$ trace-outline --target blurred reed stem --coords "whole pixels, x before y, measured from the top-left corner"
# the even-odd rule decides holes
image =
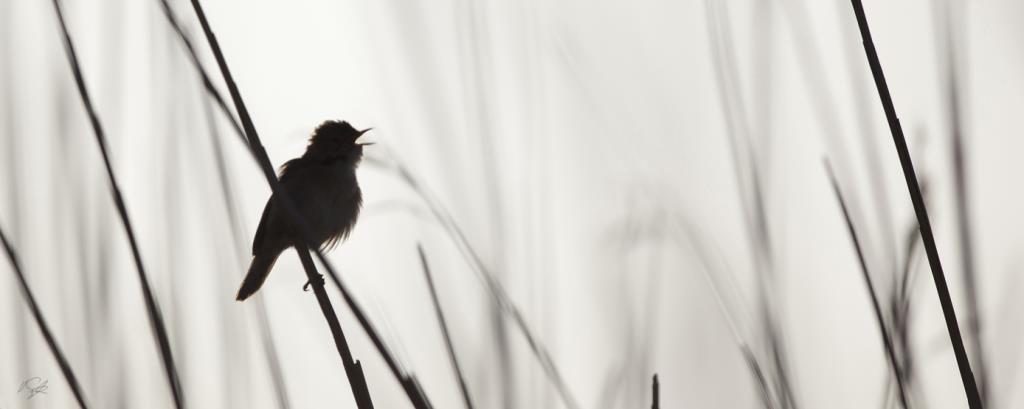
[[[170,5],[167,0],[159,0],[163,12],[169,23],[186,50],[192,64],[199,74],[205,89],[214,100],[218,108],[225,116],[229,121],[233,129],[242,140],[248,146],[247,138],[245,133],[232,113],[226,102],[214,85],[209,74],[206,71],[200,60],[197,52],[189,36],[177,19]]]
[[[732,32],[728,11],[723,0],[706,0],[705,5],[712,59],[719,95],[728,135],[730,150],[741,203],[747,223],[745,227],[758,283],[758,301],[762,318],[761,322],[767,349],[771,359],[769,369],[773,369],[774,382],[780,406],[784,408],[796,408],[797,403],[789,377],[784,340],[778,324],[778,314],[770,298],[774,293],[767,288],[775,277],[772,243],[767,214],[767,208],[761,176],[762,171],[752,138],[752,132],[744,102],[732,39]],[[743,163],[750,164],[744,168]]]
[[[241,257],[247,254],[242,244],[245,240],[241,222],[237,213],[232,186],[227,171],[227,160],[213,114],[208,100],[204,98],[203,103],[204,114],[209,125],[218,177],[220,181],[222,194],[231,227],[232,241],[236,251]],[[189,36],[176,17],[168,1],[159,0],[162,11],[184,47],[191,63],[199,75],[205,90],[213,99],[218,108],[228,121],[235,133],[247,148],[248,143],[244,133],[203,66]],[[274,394],[280,408],[285,409],[290,407],[287,389],[283,376],[279,358],[267,316],[266,307],[262,298],[255,298],[259,328],[274,390]]]
[[[67,359],[57,343],[34,296],[29,287],[15,250],[0,227],[0,239],[19,284],[20,289],[36,323],[59,367],[80,408],[84,409],[88,408],[80,385]]]
[[[248,254],[243,244],[246,240],[234,196],[234,192],[228,173],[228,158],[225,154],[215,120],[208,98],[201,98],[205,118],[209,127],[214,157],[221,189],[222,197],[229,219],[232,237],[232,243],[239,260],[244,260]],[[271,330],[264,300],[260,297],[254,297],[259,329],[271,379],[279,408],[284,409],[290,408],[288,393],[283,376],[280,360]],[[246,267],[241,263],[234,263],[239,272],[244,272]]]
[[[704,277],[709,286],[721,313],[740,352],[757,386],[763,409],[774,409],[779,406],[773,396],[771,387],[764,373],[763,366],[751,349],[747,340],[742,336],[734,315],[727,304],[720,288],[714,277],[724,275],[730,282],[734,282],[732,274],[727,268],[723,271],[716,271],[710,261],[710,249],[703,243],[702,236],[695,232],[691,224],[681,226],[690,242]]]
[[[180,409],[184,408],[184,400],[164,320],[152,291],[143,264],[137,241],[129,218],[124,200],[116,179],[106,145],[106,137],[89,95],[71,37],[69,33],[59,0],[52,0],[62,33],[65,49],[81,99],[90,121],[103,159],[113,198],[129,242],[151,326],[165,372],[169,388],[172,394],[176,408]]]
[[[485,266],[477,251],[470,243],[450,212],[431,194],[423,183],[417,179],[403,161],[391,154],[391,164],[371,159],[367,160],[368,164],[395,171],[397,175],[427,206],[434,218],[442,227],[453,241],[463,258],[481,280],[495,303],[507,318],[511,320],[524,336],[533,354],[557,391],[564,405],[572,409],[581,408],[569,390],[560,372],[543,343],[537,338],[521,313],[493,272]],[[380,147],[385,148],[382,142]]]
[[[473,409],[474,407],[472,403],[463,372],[459,364],[451,339],[448,327],[442,310],[429,266],[421,244],[417,244],[417,249],[418,253],[427,283],[433,305],[444,340],[451,365],[456,377],[464,403],[467,409]]]
[[[968,20],[962,16],[963,8],[955,9],[956,0],[934,1],[936,13],[944,5],[942,12],[943,22],[934,25],[945,29],[938,37],[943,37],[945,44],[945,93],[952,155],[957,224],[961,257],[961,267],[964,280],[965,298],[965,317],[968,335],[973,341],[971,345],[977,371],[976,375],[981,400],[984,405],[988,403],[988,371],[982,336],[978,282],[971,228],[972,223],[964,131],[965,111],[960,91],[961,83],[967,78],[962,72],[967,63],[961,56],[958,40],[963,41],[961,37],[966,31],[960,26]]]
[[[896,381],[898,394],[902,408],[908,409],[909,405],[904,381],[905,377],[897,359],[891,334],[886,323],[875,287],[873,283],[860,241],[852,220],[845,200],[830,164],[826,161],[825,166],[832,188],[840,205],[846,226],[856,253],[859,264],[871,301],[873,309],[893,375]]]
[[[487,3],[473,0],[462,0],[456,10],[464,12],[464,34],[467,51],[461,54],[468,60],[464,80],[465,98],[471,102],[468,106],[470,123],[480,138],[478,165],[481,170],[485,203],[490,218],[486,232],[494,245],[490,247],[489,259],[496,268],[496,280],[501,280],[506,262],[506,248],[501,244],[506,242],[507,230],[504,221],[505,207],[502,202],[500,176],[498,162],[502,159],[495,146],[494,111],[492,99],[489,95],[492,69],[490,56],[491,48],[483,46],[489,42],[490,28],[486,21],[487,9]],[[498,371],[502,408],[513,409],[518,406],[517,383],[507,321],[502,318],[500,308],[492,304],[489,311],[491,327],[498,351]]]

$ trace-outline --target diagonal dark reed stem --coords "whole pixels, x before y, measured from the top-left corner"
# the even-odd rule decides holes
[[[312,242],[309,228],[297,210],[292,200],[283,190],[274,172],[268,156],[260,141],[254,125],[250,117],[215,37],[198,0],[192,0],[193,7],[199,20],[232,98],[248,142],[249,150],[258,164],[273,192],[273,196],[297,225],[302,241],[302,246],[310,250],[298,252],[306,271],[307,275],[315,291],[324,291],[322,277],[316,271],[311,259],[306,261],[311,250],[327,271],[329,276],[342,293],[343,298],[378,351],[384,359],[393,375],[400,383],[414,407],[418,409],[432,407],[415,377],[402,372],[392,354],[384,344],[381,338],[330,263],[318,248],[307,245]],[[342,351],[348,347],[340,335],[340,327],[331,325],[332,329],[339,330],[335,335],[335,341],[347,370],[351,369],[359,373],[349,377],[350,383],[365,379],[357,362],[346,360]],[[318,301],[323,300],[321,307],[328,321],[338,319],[332,314],[328,315],[329,299],[318,295]],[[367,390],[366,385],[358,386],[352,385],[354,393]],[[369,402],[369,395],[365,394],[365,402]],[[214,89],[209,89],[213,95],[217,93]]]
[[[942,267],[926,208],[903,131],[896,113],[894,106],[869,29],[861,0],[851,0],[861,34],[866,55],[897,151],[916,216],[940,303],[970,409],[979,409],[983,407],[976,381],[964,345],[946,280]]]
[[[151,326],[168,382],[176,407],[180,409],[184,407],[183,395],[163,317],[152,291],[143,264],[137,241],[128,214],[124,200],[116,179],[106,145],[106,137],[87,90],[80,65],[67,26],[59,0],[52,0],[63,36],[63,42],[79,93],[93,129],[103,160],[110,185],[112,195],[129,242]]]
[[[22,293],[35,321],[59,367],[80,408],[84,409],[88,407],[79,383],[67,359],[57,343],[34,296],[29,287],[15,250],[7,238],[2,229],[0,229],[0,239],[19,284]]]
[[[295,243],[295,248],[314,291],[317,301],[331,332],[344,367],[355,401],[360,409],[374,408],[372,403],[360,364],[354,360],[337,317],[323,284],[322,277],[317,271],[308,250],[312,241],[307,239],[310,235],[304,223],[300,223],[300,228],[303,232],[303,241]],[[281,188],[265,151],[259,141],[254,125],[242,100],[240,93],[231,76],[218,44],[211,30],[202,8],[197,0],[193,0],[192,5],[213,50],[220,68],[224,76],[247,138],[251,150],[255,153],[261,168],[271,185],[275,197],[284,208],[298,220],[302,220],[293,204]],[[204,82],[209,89],[209,78],[204,76]]]
[[[366,314],[341,280],[318,250],[313,250],[318,254],[318,259],[327,270],[332,281],[341,293],[343,298],[375,347],[381,355],[393,376],[400,384],[413,405],[417,409],[432,407],[415,376],[403,373],[396,360],[373,325],[368,319]]]
[[[232,113],[225,100],[213,84],[210,76],[200,61],[198,54],[190,38],[176,17],[170,5],[167,0],[159,0],[163,12],[169,23],[186,50],[191,62],[197,71],[203,83],[204,88],[214,100],[218,108],[229,121],[233,129],[236,133],[243,141],[247,141],[246,135]]]
[[[345,371],[352,389],[353,395],[359,408],[373,408],[365,378],[359,361],[354,360],[335,312],[322,282],[318,281],[315,264],[309,254],[309,250],[305,243],[297,242],[294,247],[309,278],[313,284],[315,296],[328,323],[343,361]]]
[[[398,163],[399,176],[427,202],[433,214],[442,224],[457,243],[462,245],[460,249],[470,263],[483,278],[495,300],[503,309],[507,315],[512,315],[515,322],[523,333],[542,366],[552,379],[564,402],[571,408],[579,407],[566,388],[556,367],[551,360],[542,344],[539,343],[500,285],[483,265],[481,261],[449,214],[427,194],[402,164]],[[413,399],[429,404],[419,387],[415,377],[403,374],[393,357],[368,319],[321,253],[314,247],[313,251],[328,271],[330,277],[338,287],[347,303],[396,378],[400,381],[406,390],[422,395]],[[243,139],[248,139],[229,110],[225,109],[224,99],[213,86],[195,53],[193,48],[174,18],[169,18],[180,38],[185,42],[193,63],[202,77],[207,90],[211,97],[215,99],[225,116],[231,121],[234,128]],[[250,146],[250,151],[255,161],[263,166],[256,148]],[[217,42],[211,31],[208,35],[212,42]],[[273,191],[276,176],[273,181],[267,179]],[[216,46],[215,57],[220,55],[219,46]],[[235,86],[229,82],[229,89]]]
[[[908,399],[904,382],[905,376],[897,359],[891,334],[884,319],[881,305],[868,268],[860,241],[855,229],[846,203],[832,169],[826,160],[825,166],[833,190],[840,205],[848,231],[855,249],[859,264],[872,304],[874,314],[880,330],[886,352],[897,386],[897,390],[901,405],[905,409],[909,408]]]
[[[455,373],[465,405],[469,409],[474,409],[466,383],[464,375],[457,359],[446,321],[439,301],[429,265],[421,244],[417,244],[417,249],[429,289],[434,308],[445,343],[452,368]]]
[[[883,158],[879,151],[882,141],[876,140],[872,117],[872,109],[869,91],[860,86],[866,78],[866,73],[861,70],[859,52],[853,39],[858,35],[851,30],[842,29],[843,38],[844,62],[851,68],[846,70],[848,77],[849,88],[853,93],[856,117],[856,128],[852,134],[861,141],[860,146],[868,172],[868,184],[871,191],[870,200],[877,218],[882,261],[891,272],[893,289],[898,286],[900,267],[900,259],[897,253],[899,244],[897,241],[898,235],[891,206],[890,194],[886,184],[885,171],[882,165]],[[845,15],[837,14],[842,27],[849,23]],[[802,2],[794,2],[795,5],[799,5],[802,10],[806,10]],[[802,35],[812,36],[809,27]],[[819,64],[824,64],[824,58],[818,54]],[[805,11],[803,15],[807,21],[812,21]],[[838,104],[838,100],[833,100],[832,104]]]
[[[321,262],[325,265],[332,280],[339,288],[346,301],[380,354],[385,360],[391,372],[409,393],[417,395],[409,397],[420,405],[430,405],[414,376],[403,374],[393,357],[355,300],[348,292],[346,288],[323,256],[317,249],[313,249]],[[246,145],[256,162],[262,165],[259,155],[249,143],[247,136],[232,114],[218,90],[213,86],[210,78],[199,59],[194,47],[170,9],[165,0],[161,3],[169,22],[186,48],[192,62],[198,73],[201,77],[205,88],[210,96],[215,100],[219,109],[230,122],[236,133]],[[268,179],[273,190],[274,182]],[[219,55],[219,45],[215,53]],[[215,36],[212,41],[216,41]]]

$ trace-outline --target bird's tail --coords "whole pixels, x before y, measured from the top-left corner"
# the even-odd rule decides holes
[[[238,292],[236,298],[237,301],[243,301],[258,291],[265,281],[281,252],[268,253],[258,254],[253,257],[251,264]]]

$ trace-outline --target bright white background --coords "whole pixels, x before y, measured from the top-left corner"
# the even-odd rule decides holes
[[[755,275],[709,32],[728,36],[742,105],[759,165],[776,268],[770,283],[799,408],[859,408],[879,406],[889,371],[863,279],[821,161],[830,156],[854,210],[872,265],[879,268],[912,226],[913,214],[848,2],[835,0],[629,1],[209,1],[203,4],[274,165],[301,154],[310,131],[324,119],[347,119],[380,142],[372,157],[400,157],[450,211],[548,349],[576,399],[584,408],[632,408],[650,406],[650,374],[660,374],[663,407],[759,407],[758,392],[705,275],[725,271],[706,271],[678,227],[691,224],[727,261],[737,288],[724,297],[743,337],[763,355]],[[213,112],[245,240],[234,242],[222,193],[201,82],[155,1],[65,1],[66,14],[158,299],[166,316],[189,408],[277,408],[260,336],[256,303],[232,301],[269,188],[223,117]],[[100,156],[67,65],[52,5],[45,1],[0,0],[0,186],[0,223],[19,251],[30,284],[94,408],[158,408],[172,405],[150,332],[125,236],[112,204]],[[919,173],[927,180],[938,244],[957,306],[962,308],[963,288],[952,187],[945,32],[952,29],[960,51],[960,85],[984,341],[995,408],[1019,407],[1020,303],[1021,187],[1024,84],[1019,44],[1024,3],[1009,0],[953,1],[949,28],[944,0],[866,0],[867,15]],[[364,164],[359,174],[367,204],[357,229],[330,257],[407,369],[416,373],[436,408],[461,406],[415,250],[419,242],[426,250],[474,401],[479,408],[563,407],[520,333],[510,324],[501,329],[487,291],[424,205],[391,171]],[[291,408],[355,407],[335,349],[293,253],[285,253],[262,291]],[[0,408],[65,408],[75,404],[4,261],[0,273]],[[923,266],[914,289],[914,335],[920,407],[966,407],[929,271]],[[378,408],[407,407],[407,400],[335,291],[331,294]],[[212,75],[216,67],[187,1],[171,0]],[[48,392],[27,401],[16,389],[32,375],[49,379]],[[873,204],[878,185],[888,195],[889,226]],[[885,288],[892,276],[876,270],[876,281]],[[499,358],[504,347],[512,357],[505,366]]]

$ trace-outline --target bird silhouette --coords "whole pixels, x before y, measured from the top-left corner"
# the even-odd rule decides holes
[[[279,180],[283,191],[290,197],[309,230],[311,244],[328,250],[349,235],[358,218],[362,202],[362,196],[356,176],[356,169],[363,155],[363,146],[371,144],[355,142],[359,137],[370,129],[357,130],[347,122],[330,120],[324,122],[316,128],[303,155],[287,162],[281,168]],[[272,194],[265,207],[253,241],[253,258],[247,273],[237,293],[236,300],[243,301],[255,293],[264,283],[280,254],[303,239],[300,228]]]

